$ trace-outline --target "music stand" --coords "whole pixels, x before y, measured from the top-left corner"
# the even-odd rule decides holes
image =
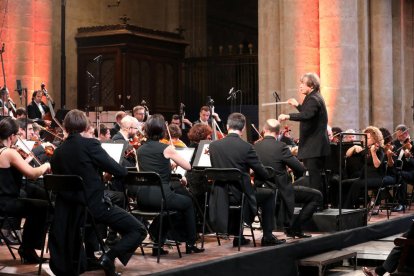
[[[209,140],[201,140],[199,144],[192,166],[195,168],[207,168],[211,167],[211,164],[209,152],[209,144],[213,141]]]
[[[55,117],[55,119],[62,124],[64,119],[66,115],[70,110],[64,109],[60,109],[56,112]],[[57,127],[59,127],[53,119],[51,126],[53,129]]]
[[[122,159],[121,158],[123,155],[124,149],[123,151],[124,145],[123,143],[114,143],[110,142],[108,143],[101,143],[102,148],[107,152],[110,157],[114,159],[117,163],[120,163]]]
[[[190,163],[194,154],[195,148],[176,148],[177,153],[184,159]],[[178,166],[174,169],[176,170],[172,173],[179,174],[182,176],[186,176],[185,175],[187,171],[181,167],[179,166]]]

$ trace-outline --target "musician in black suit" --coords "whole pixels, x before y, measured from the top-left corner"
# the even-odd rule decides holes
[[[127,264],[131,256],[142,241],[146,236],[146,231],[141,222],[121,208],[113,205],[108,198],[104,196],[104,186],[101,180],[100,170],[111,174],[116,178],[127,176],[127,170],[114,161],[101,146],[99,141],[93,138],[84,138],[79,134],[86,130],[88,123],[87,117],[82,111],[74,109],[67,114],[63,123],[65,129],[69,136],[60,147],[56,149],[51,160],[52,169],[55,174],[65,174],[81,176],[85,184],[85,190],[89,209],[96,222],[104,224],[110,227],[122,236],[118,243],[102,256],[100,263],[107,275],[117,275],[115,271],[114,261],[117,256],[124,265]],[[59,225],[55,225],[55,231],[52,235],[58,236],[65,231],[62,227],[67,227],[63,224]],[[86,247],[87,255],[91,254]],[[51,257],[54,253],[51,247]],[[56,256],[57,261],[61,256]]]
[[[212,168],[238,168],[243,174],[243,180],[241,184],[246,192],[247,207],[244,211],[246,223],[251,223],[257,212],[257,204],[262,208],[262,225],[263,231],[262,246],[283,244],[286,240],[280,240],[273,236],[272,232],[274,224],[275,194],[273,190],[261,191],[256,194],[254,188],[250,182],[250,178],[249,174],[251,168],[255,173],[255,178],[267,179],[269,177],[268,173],[259,159],[252,145],[242,140],[241,135],[245,128],[246,119],[244,115],[240,113],[233,113],[228,117],[227,124],[228,135],[223,139],[212,142],[209,147],[209,151]],[[230,201],[240,202],[241,198],[241,191],[236,186],[230,185],[229,189],[232,195]],[[250,242],[244,238],[241,242],[242,245]],[[232,245],[237,246],[238,242],[235,238]],[[224,213],[228,208],[223,207],[220,211]]]
[[[309,177],[310,187],[323,191],[321,172],[324,168],[325,158],[330,152],[330,145],[327,130],[328,116],[324,100],[319,90],[320,86],[319,77],[314,73],[307,73],[302,76],[299,89],[302,94],[306,95],[301,105],[293,98],[289,99],[288,103],[298,109],[299,113],[290,113],[289,115],[283,114],[279,115],[279,121],[290,120],[300,122],[300,132],[298,158],[303,160],[305,166],[309,173]]]
[[[322,203],[322,195],[320,191],[302,185],[307,179],[303,177],[294,182],[293,187],[285,167],[289,167],[297,177],[303,176],[305,169],[296,157],[293,156],[288,146],[283,142],[277,140],[280,129],[280,123],[274,119],[270,119],[265,122],[263,129],[264,133],[264,139],[256,143],[254,147],[260,159],[265,166],[271,166],[275,171],[277,176],[281,198],[281,205],[283,204],[285,208],[283,208],[285,213],[278,216],[287,215],[287,221],[283,223],[286,228],[286,232],[287,236],[292,237],[307,238],[312,236],[303,232],[301,226],[311,219],[318,206]],[[293,221],[294,202],[303,204],[302,208],[298,216]]]
[[[116,121],[111,129],[110,130],[111,138],[112,140],[113,136],[119,132],[121,128],[120,125],[121,120],[126,116],[126,113],[123,111],[118,111],[115,116],[115,119]]]
[[[32,101],[28,106],[27,110],[28,116],[28,118],[33,120],[35,122],[43,126],[47,126],[46,125],[50,126],[51,122],[51,121],[47,120],[43,120],[44,115],[50,111],[49,107],[44,103],[42,101],[43,92],[40,90],[36,91],[34,91],[32,97]]]

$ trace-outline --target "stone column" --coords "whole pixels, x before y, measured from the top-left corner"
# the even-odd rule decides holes
[[[17,79],[22,80],[22,86],[28,89],[28,100],[31,101],[31,96],[34,89],[40,89],[40,85],[42,81],[48,84],[52,85],[51,69],[52,59],[51,61],[52,39],[51,28],[52,24],[51,19],[51,14],[52,0],[40,0],[36,1],[28,0],[22,0],[20,1],[9,1],[6,11],[2,10],[0,14],[1,18],[5,17],[4,25],[2,31],[1,43],[5,44],[4,52],[3,54],[6,78],[6,84],[9,90],[11,98],[15,101],[17,107],[24,105],[24,101],[20,104],[19,95],[15,92]],[[6,2],[3,1],[2,8],[5,8]],[[1,86],[3,86],[3,81],[1,80]]]
[[[274,106],[264,107],[261,106],[262,103],[271,102],[275,101],[271,91],[277,91],[281,95],[281,80],[283,77],[280,70],[281,58],[280,54],[281,46],[281,33],[280,8],[281,5],[279,1],[265,0],[260,0],[258,4],[258,25],[259,33],[258,44],[259,42],[258,54],[259,96],[258,94],[259,105],[258,109],[259,113],[259,127],[261,127],[266,119],[276,117],[276,109]]]
[[[278,1],[270,0],[259,0],[259,7],[259,103],[273,101],[271,92],[280,88],[280,95],[283,102],[291,97],[295,97],[298,101],[302,102],[303,96],[298,93],[299,78],[306,72],[315,72],[319,74],[319,32],[318,1],[300,0],[293,1],[289,0]],[[275,114],[275,107],[263,107],[259,106],[260,113],[259,119],[262,121],[264,117]],[[297,110],[286,105],[280,106],[280,113],[289,113],[294,112]],[[288,124],[293,127],[294,135],[297,136],[298,123],[289,122]]]
[[[320,66],[321,90],[327,106],[329,122],[331,126],[338,126],[345,130],[349,128],[358,128],[358,124],[359,112],[357,87],[358,81],[358,35],[349,35],[358,33],[357,17],[358,13],[357,4],[357,0],[350,0],[346,1],[338,0],[331,1],[327,0],[319,0],[320,48]]]
[[[392,38],[392,33],[391,0],[378,0],[374,1],[370,1],[371,21],[371,27],[370,31],[371,35],[371,65],[372,87],[372,119],[371,124],[380,127],[385,127],[389,129],[393,129],[393,81]]]
[[[371,84],[370,63],[370,39],[369,26],[370,22],[369,17],[369,5],[368,0],[357,0],[358,10],[358,48],[359,46],[358,55],[358,87],[359,93],[355,96],[359,96],[359,127],[356,128],[361,129],[369,125],[370,119],[372,117],[371,106]]]

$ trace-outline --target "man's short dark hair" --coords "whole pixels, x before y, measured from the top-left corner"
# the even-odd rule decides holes
[[[16,116],[28,115],[27,114],[27,113],[25,109],[26,108],[20,107],[16,109]]]
[[[209,112],[210,112],[210,107],[206,106],[202,106],[200,109],[200,112],[204,111]]]
[[[26,129],[28,124],[33,124],[33,120],[24,118],[18,118],[20,119],[16,119],[16,123],[18,124],[19,128],[26,130],[24,129]]]
[[[233,113],[229,115],[227,122],[228,128],[231,129],[235,130],[242,131],[245,126],[246,120],[245,116],[243,114],[239,113]]]
[[[173,114],[175,115],[172,115],[171,121],[174,120],[181,120],[181,116],[177,114]]]
[[[77,109],[73,109],[67,113],[63,122],[63,126],[68,134],[71,134],[80,133],[86,130],[88,126],[88,119],[83,111]]]

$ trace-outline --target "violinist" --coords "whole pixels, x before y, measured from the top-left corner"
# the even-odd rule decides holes
[[[45,229],[47,208],[48,204],[46,201],[20,198],[20,190],[22,175],[32,179],[36,179],[50,170],[50,164],[46,163],[36,168],[30,167],[19,154],[11,146],[15,144],[17,140],[18,130],[18,124],[11,118],[5,118],[0,123],[0,213],[3,215],[7,214],[8,216],[21,218],[22,217],[26,218],[24,226],[22,243],[18,251],[23,263],[37,263],[40,261],[35,249],[41,249]]]
[[[346,157],[349,158],[352,156],[360,156],[362,159],[366,154],[367,162],[367,175],[364,174],[366,168],[362,168],[357,179],[350,179],[343,181],[343,189],[345,192],[343,208],[359,208],[360,202],[358,202],[359,196],[363,196],[363,192],[365,189],[365,177],[367,180],[367,185],[368,189],[377,189],[382,186],[385,174],[385,170],[383,161],[385,160],[384,149],[384,140],[381,132],[377,127],[369,126],[362,132],[367,134],[367,150],[357,144],[349,148],[346,153]],[[378,211],[374,208],[374,212]]]
[[[130,145],[130,140],[135,140],[134,144],[137,148],[140,144],[140,141],[137,136],[138,128],[138,120],[131,116],[127,115],[121,120],[120,125],[121,129],[112,139],[112,141],[117,142],[121,142],[125,145],[123,149],[125,153],[120,162],[121,166],[126,167],[136,167],[136,161],[135,150],[133,146],[134,145]],[[117,191],[123,191],[123,184],[119,181],[112,181],[112,188]]]
[[[280,133],[279,137],[279,141],[286,143],[286,145],[293,147],[294,147],[298,145],[294,142],[294,140],[291,135],[291,129],[287,126],[285,126],[283,130]]]
[[[63,125],[69,136],[55,152],[51,162],[54,173],[63,175],[68,174],[81,176],[84,182],[86,196],[90,213],[97,222],[109,226],[123,236],[116,245],[115,245],[101,257],[100,263],[107,275],[116,275],[114,261],[117,256],[125,266],[133,253],[146,235],[145,227],[135,218],[124,210],[110,203],[104,195],[104,185],[102,184],[100,171],[103,170],[113,175],[119,179],[127,175],[127,170],[121,166],[107,154],[96,139],[84,138],[79,134],[87,129],[87,117],[82,111],[74,109],[67,114],[64,120]],[[65,223],[59,223],[60,217],[55,216],[51,227],[49,243],[51,259],[50,264],[55,274],[59,275],[68,273],[65,269],[72,269],[65,261],[71,259],[70,251],[58,250],[59,246],[69,246],[67,248],[74,250],[73,244],[65,244],[68,233],[75,232],[77,224],[69,225],[67,229]],[[85,244],[86,256],[93,259],[94,258],[94,248],[90,246],[92,241],[86,235]],[[64,207],[60,212],[67,212]]]
[[[110,129],[104,124],[100,124],[100,131],[98,136],[98,134],[97,127],[94,131],[94,135],[99,141],[103,142],[111,140],[111,136]]]
[[[406,203],[406,196],[407,188],[406,190],[407,183],[414,183],[414,154],[413,143],[410,136],[407,125],[400,124],[395,128],[396,134],[396,138],[393,142],[394,151],[396,160],[400,160],[402,163],[401,175],[402,179],[402,183],[400,197],[400,206],[395,207],[393,211],[402,211]]]
[[[174,124],[170,124],[168,127],[171,135],[171,142],[170,140],[169,136],[168,138],[168,133],[166,133],[167,136],[160,140],[161,143],[167,144],[171,144],[172,143],[177,148],[185,148],[188,146],[181,140],[180,140],[182,133],[180,127]]]

